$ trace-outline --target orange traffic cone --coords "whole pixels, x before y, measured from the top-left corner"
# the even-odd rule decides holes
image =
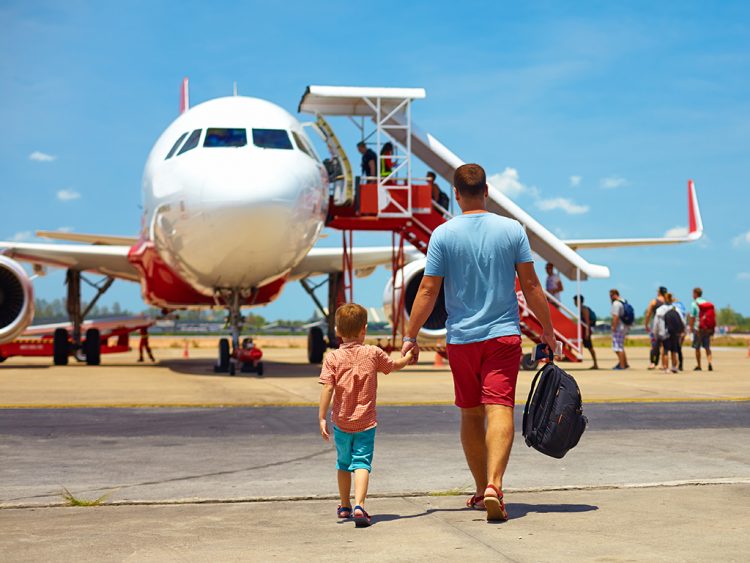
[[[436,352],[435,354],[433,366],[436,367],[444,367],[444,359],[441,353],[440,352]]]
[[[189,347],[187,339],[185,339],[184,342],[183,358],[189,358]]]

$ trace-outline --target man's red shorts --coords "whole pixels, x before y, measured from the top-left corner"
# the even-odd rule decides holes
[[[515,402],[515,390],[522,352],[521,347],[521,336],[511,335],[467,344],[447,344],[447,354],[454,380],[455,396],[455,405],[461,408],[472,408],[485,404],[495,404],[513,407]]]

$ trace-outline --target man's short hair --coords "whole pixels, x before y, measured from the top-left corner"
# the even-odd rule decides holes
[[[699,287],[695,287],[693,291],[695,292],[698,297],[701,297],[703,292],[702,293],[702,289]]]
[[[363,141],[361,141],[357,143],[357,147],[361,147],[364,148],[366,147],[366,143]]]
[[[487,184],[486,179],[486,174],[483,168],[477,164],[466,164],[457,168],[454,174],[453,184],[461,196],[467,197],[477,197],[482,195]]]
[[[574,302],[578,303],[580,300],[580,304],[584,302],[584,297],[581,295],[575,295],[577,296],[573,296],[573,298]]]
[[[347,338],[356,338],[367,324],[367,312],[365,308],[358,304],[352,303],[348,303],[339,307],[336,312],[335,317],[336,332],[342,337]]]
[[[434,179],[436,179],[436,175],[434,172],[430,171],[429,170],[426,174],[426,177]]]
[[[618,290],[616,289],[611,289],[610,292],[611,295],[615,295],[618,296],[620,295]]]
[[[662,296],[666,296],[668,292],[667,288],[663,286],[660,286],[658,289],[658,294]]]

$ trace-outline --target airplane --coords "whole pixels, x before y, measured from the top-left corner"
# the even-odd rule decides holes
[[[343,249],[314,247],[327,223],[331,197],[328,171],[298,118],[268,100],[238,95],[216,98],[190,108],[187,78],[182,83],[179,115],[161,134],[147,158],[142,181],[143,209],[140,233],[137,237],[40,231],[37,235],[76,244],[0,242],[0,345],[21,336],[33,320],[33,282],[19,262],[29,262],[36,274],[43,274],[47,266],[65,268],[68,309],[72,331],[58,327],[54,333],[55,364],[66,364],[69,353],[91,365],[99,362],[99,355],[93,348],[100,341],[95,323],[81,333],[86,313],[116,279],[140,283],[143,301],[166,312],[188,308],[225,307],[232,339],[220,338],[216,371],[234,373],[241,351],[242,307],[265,305],[278,297],[286,284],[298,280],[302,282],[315,275],[329,275],[329,283],[341,283]],[[514,216],[527,228],[533,248],[544,256],[546,247],[552,248],[564,258],[573,256],[577,266],[587,264],[571,248],[537,223],[501,193],[492,195],[493,211]],[[350,248],[352,268],[363,276],[393,261],[393,247]],[[308,336],[308,359],[315,364],[321,361],[326,347],[336,343],[331,322],[327,343],[320,327],[311,327]],[[82,310],[80,291],[83,271],[105,276],[87,310]],[[694,189],[691,183],[691,229],[689,235],[669,242],[690,242],[703,233]],[[423,254],[416,248],[407,248],[404,257],[405,264],[421,264]],[[594,241],[610,247],[626,243],[620,240]],[[662,244],[666,239],[641,239],[642,244]],[[607,267],[591,265],[590,272],[608,273]],[[586,241],[574,241],[577,248],[586,247]],[[336,305],[329,299],[329,317]],[[441,331],[432,330],[427,336],[433,337]],[[450,179],[447,169],[438,173]],[[535,249],[536,239],[545,244]],[[424,148],[416,145],[415,155]]]

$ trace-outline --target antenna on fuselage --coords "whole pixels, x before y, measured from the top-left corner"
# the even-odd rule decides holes
[[[236,96],[238,95],[237,81],[234,81],[233,84],[233,95]]]

